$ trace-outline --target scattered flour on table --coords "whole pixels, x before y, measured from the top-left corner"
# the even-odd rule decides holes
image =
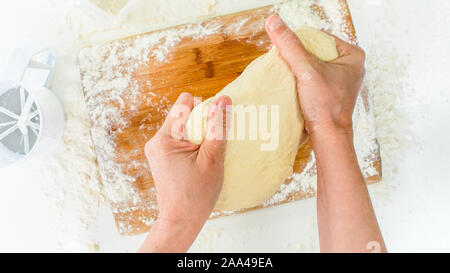
[[[24,157],[24,156],[18,153],[12,151],[2,143],[0,143],[0,167],[8,166],[8,165],[13,163],[16,162]]]
[[[59,21],[58,31],[50,33],[50,27],[46,36],[52,37],[59,54],[58,64],[52,88],[62,100],[65,108],[68,128],[65,133],[62,148],[48,159],[45,163],[37,163],[33,166],[44,180],[43,186],[46,191],[55,214],[54,228],[60,242],[60,249],[70,251],[127,250],[136,249],[136,244],[126,245],[132,239],[113,235],[103,238],[107,225],[98,221],[103,214],[111,218],[109,200],[120,200],[136,193],[127,185],[134,180],[118,172],[111,172],[112,176],[126,183],[121,185],[113,183],[108,185],[100,175],[90,133],[90,124],[81,88],[76,57],[80,48],[99,40],[104,41],[175,25],[208,17],[274,3],[280,1],[250,1],[246,3],[239,1],[154,1],[135,1],[134,7],[140,7],[138,11],[126,7],[116,20],[109,21],[102,15],[93,13],[81,4],[87,1],[52,1],[56,13],[55,20]],[[392,52],[392,48],[380,44],[367,48],[367,82],[372,102],[374,120],[367,116],[361,116],[358,122],[360,130],[355,136],[372,136],[373,132],[367,129],[372,121],[377,125],[377,136],[381,146],[384,175],[395,173],[395,161],[389,157],[401,148],[403,130],[400,125],[404,122],[395,108],[395,101],[403,87],[399,80],[402,76],[402,67],[398,65],[395,53],[385,55],[386,52]],[[310,1],[293,1],[280,7],[280,13],[291,27],[301,23],[321,28],[329,26],[326,22],[306,16],[298,16],[298,10],[305,10],[305,3]],[[294,181],[279,192],[271,202],[284,199],[287,193],[301,189],[315,189],[314,158],[312,158],[303,174],[294,174]],[[227,237],[221,229],[212,228],[201,233],[197,245],[202,250],[214,250],[213,241]],[[111,83],[105,81],[101,83],[117,94],[125,87],[133,84],[122,79]],[[315,243],[298,238],[289,247],[295,247],[297,251],[314,248]],[[105,113],[95,113],[101,120],[110,115],[120,120],[120,116],[111,109],[105,109]],[[154,44],[154,37],[139,40],[141,49]],[[155,51],[155,56],[162,61],[167,52],[166,48],[162,47]],[[108,63],[113,65],[123,61],[110,57]],[[104,249],[112,240],[117,240],[117,245]],[[364,142],[359,142],[360,154],[364,154]],[[177,40],[178,33],[166,45],[173,45]],[[136,57],[136,52],[130,52],[130,58],[141,58],[144,54]],[[115,228],[111,219],[109,223],[113,233]],[[333,28],[331,32],[340,33],[339,29]],[[105,148],[106,154],[111,151],[110,146]],[[119,98],[112,96],[106,97],[112,100]],[[98,131],[99,137],[106,131]],[[366,151],[374,148],[369,144]],[[200,33],[207,30],[197,29]],[[235,247],[243,248],[236,243]]]
[[[106,42],[135,34],[176,25],[186,22],[198,21],[202,18],[212,16],[216,11],[216,5],[229,6],[222,1],[183,1],[136,1],[124,12],[117,17],[113,18],[97,12],[84,0],[57,1],[53,0],[38,0],[49,4],[52,9],[48,20],[42,20],[45,30],[37,40],[55,47],[58,53],[58,61],[52,88],[63,103],[66,115],[66,130],[61,148],[43,161],[28,163],[29,170],[35,174],[48,198],[49,205],[55,216],[48,229],[54,230],[58,243],[57,249],[65,251],[108,251],[112,250],[123,251],[136,249],[141,239],[136,243],[132,243],[135,237],[122,237],[116,231],[109,204],[110,200],[121,200],[126,196],[135,192],[126,185],[123,189],[120,185],[106,185],[101,177],[94,147],[91,140],[90,121],[82,91],[78,63],[78,56],[80,49],[88,45]],[[102,82],[117,92],[119,88],[127,85],[123,79],[112,83]],[[186,35],[196,31],[198,36],[203,31],[210,31],[214,29],[195,28],[195,24],[191,29],[186,29]],[[168,50],[161,46],[154,55],[162,60]],[[147,38],[138,41],[142,49],[153,42]],[[134,180],[119,173],[112,173],[123,181],[130,182]],[[234,9],[247,9],[240,5],[238,1],[234,1]],[[141,219],[150,225],[153,219]],[[110,111],[105,111],[104,115],[116,115]],[[118,61],[111,57],[110,64]],[[229,12],[222,8],[222,13]],[[134,16],[139,12],[142,16]],[[159,98],[162,102],[165,98]]]

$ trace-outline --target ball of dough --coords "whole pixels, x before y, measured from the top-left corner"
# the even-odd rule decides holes
[[[231,83],[215,96],[196,106],[193,110],[186,124],[185,129],[187,140],[197,144],[202,143],[205,134],[206,118],[210,103],[217,97],[224,95],[231,97],[233,104],[233,112],[240,106],[245,107],[250,105],[259,106],[278,106],[278,118],[267,120],[271,126],[278,128],[278,136],[272,135],[270,141],[258,134],[258,129],[253,126],[247,126],[246,139],[237,139],[237,120],[235,112],[231,124],[233,133],[227,143],[225,158],[225,168],[223,188],[216,205],[216,209],[227,211],[253,207],[259,205],[272,196],[292,173],[294,161],[298,150],[304,129],[304,122],[298,102],[295,78],[288,65],[282,58],[274,46],[271,51],[253,61],[238,78]],[[320,31],[309,28],[302,28],[296,32],[307,50],[323,61],[329,61],[338,57],[334,38]],[[277,143],[276,149],[263,150],[261,145],[267,145],[271,143]],[[256,139],[248,139],[253,132],[257,135]],[[269,113],[265,116],[273,117]]]

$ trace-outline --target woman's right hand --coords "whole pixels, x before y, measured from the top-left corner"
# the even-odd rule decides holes
[[[306,51],[300,40],[294,32],[290,30],[278,15],[271,15],[266,22],[266,30],[274,45],[278,48],[281,55],[291,67],[297,81],[298,96],[305,121],[305,126],[312,139],[319,135],[327,135],[337,132],[352,135],[352,116],[357,97],[361,86],[365,71],[364,67],[365,53],[361,48],[347,43],[335,36],[339,57],[331,62],[323,62]]]
[[[274,44],[279,50],[282,57],[289,63],[297,81],[298,96],[305,120],[305,126],[311,138],[316,159],[318,179],[317,186],[317,213],[321,251],[328,252],[363,252],[370,251],[374,245],[376,250],[384,253],[386,249],[363,177],[359,167],[353,144],[352,115],[364,75],[365,54],[360,48],[349,44],[335,37],[339,57],[332,62],[322,62],[307,52],[298,38],[282,21],[277,15],[269,17],[266,25],[267,31]]]

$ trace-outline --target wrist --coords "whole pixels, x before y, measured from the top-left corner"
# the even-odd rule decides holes
[[[345,125],[340,124],[333,122],[322,122],[320,123],[307,123],[306,126],[308,133],[313,141],[320,142],[325,140],[327,141],[331,141],[334,139],[344,139],[353,140],[353,128],[351,122]]]
[[[163,217],[160,216],[155,222],[156,223],[162,228],[166,230],[177,231],[182,231],[192,233],[199,232],[203,225],[195,223],[192,220],[191,222],[185,221],[179,221],[170,219]]]
[[[197,223],[194,221],[176,221],[162,217],[159,217],[156,222],[160,229],[164,230],[164,233],[173,238],[177,241],[178,248],[177,252],[183,252],[188,250],[200,232],[202,228],[204,223]]]
[[[169,220],[159,217],[153,224],[147,238],[139,251],[142,252],[179,252],[177,253],[185,252],[189,249],[200,231],[202,226],[198,227],[182,222]]]
[[[308,130],[313,148],[313,149],[317,156],[328,154],[330,150],[333,150],[337,147],[346,147],[349,149],[354,150],[353,135],[353,131],[352,126],[347,127],[343,127],[335,124],[324,124],[316,126],[314,130]]]
[[[167,211],[163,211],[165,212],[161,213],[156,221],[162,226],[169,229],[181,229],[186,231],[195,232],[199,232],[203,226],[207,219],[208,218],[201,217],[202,214],[198,213],[191,215],[185,216],[178,214],[164,213]],[[187,213],[182,213],[185,214]]]

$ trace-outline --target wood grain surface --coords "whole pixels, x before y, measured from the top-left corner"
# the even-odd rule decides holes
[[[256,58],[267,52],[271,43],[264,29],[264,21],[273,11],[273,7],[270,6],[205,20],[204,24],[214,23],[220,26],[215,33],[199,38],[184,38],[175,46],[171,50],[165,62],[159,62],[154,57],[150,57],[148,62],[140,66],[133,74],[133,78],[142,87],[139,91],[139,99],[143,102],[137,107],[126,107],[125,112],[129,126],[117,132],[115,137],[116,147],[116,157],[110,159],[123,164],[132,161],[147,164],[144,153],[144,146],[146,142],[158,129],[164,120],[170,105],[174,103],[181,92],[189,92],[196,96],[205,99],[213,96],[242,73],[245,68]],[[149,169],[143,170],[137,163],[135,167],[128,165],[127,175],[136,177],[135,187],[139,193],[141,201],[136,204],[126,202],[113,204],[114,216],[120,232],[124,234],[136,234],[148,231],[151,225],[151,219],[155,219],[158,214],[154,183]],[[310,142],[306,141],[299,150],[294,165],[294,172],[298,173],[302,172],[310,158],[312,149]],[[341,13],[345,23],[344,28],[351,41],[356,42],[356,37],[347,4],[344,0],[331,0],[341,3]],[[286,199],[273,205],[276,205],[315,196],[315,192],[310,190],[306,191],[299,190],[288,195]],[[381,163],[378,151],[373,156],[373,163],[380,174],[366,178],[368,183],[373,183],[381,180]],[[320,6],[313,4],[311,8],[317,15],[324,17],[328,16]],[[259,206],[254,208],[231,213],[214,212],[213,217],[245,212],[250,210],[264,208]],[[235,28],[228,27],[242,21],[246,18],[246,23],[236,32]],[[367,108],[368,107],[366,91],[363,87],[362,94]],[[163,103],[155,103],[155,98],[165,98]],[[137,37],[131,37],[127,40],[132,40]],[[286,184],[292,183],[287,179]],[[144,133],[142,128],[147,128]],[[151,85],[146,84],[150,80]]]

